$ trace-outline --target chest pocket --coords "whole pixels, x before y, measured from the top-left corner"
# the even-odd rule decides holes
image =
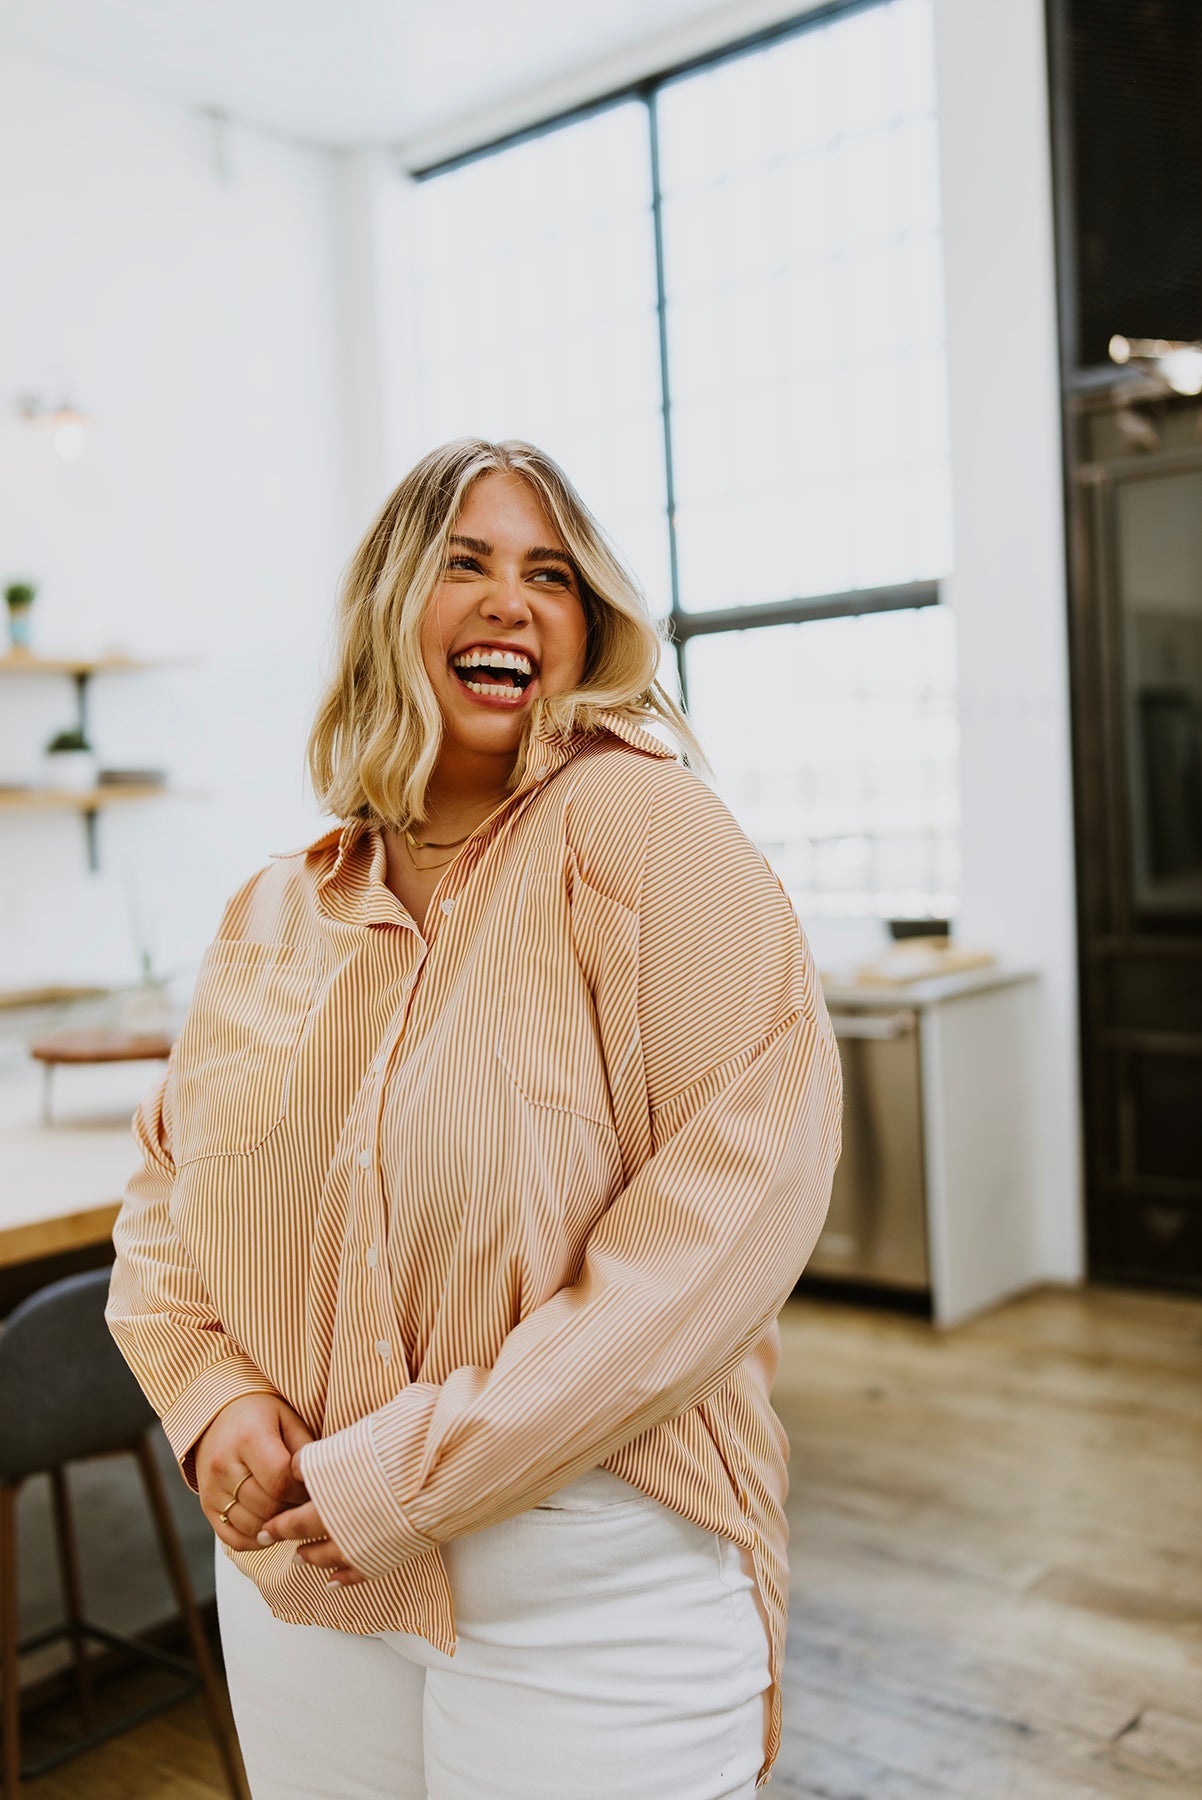
[[[248,1154],[257,1149],[284,1118],[298,1050],[312,1006],[321,964],[319,947],[217,940],[206,952],[176,1054],[176,1093],[173,1153],[177,1167],[203,1157]]]
[[[532,969],[519,994],[510,993],[494,1039],[496,1055],[512,1084],[529,1104],[589,1119],[603,1125],[612,1125],[610,1095],[591,997],[578,971],[556,981],[554,970],[545,963]]]

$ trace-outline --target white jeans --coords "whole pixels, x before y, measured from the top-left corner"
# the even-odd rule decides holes
[[[750,1800],[762,1761],[769,1647],[752,1586],[736,1546],[691,1524],[605,1471],[593,1471],[531,1511],[442,1547],[456,1611],[457,1651],[451,1659],[417,1636],[396,1632],[359,1636],[277,1621],[251,1581],[217,1549],[217,1593],[223,1647],[237,1728],[255,1800]]]

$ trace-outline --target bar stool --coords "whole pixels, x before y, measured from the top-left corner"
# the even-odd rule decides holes
[[[163,1711],[202,1687],[229,1788],[236,1800],[249,1800],[228,1703],[211,1658],[183,1554],[152,1447],[153,1412],[115,1346],[103,1318],[110,1273],[105,1268],[60,1280],[32,1295],[11,1314],[0,1336],[0,1717],[4,1800],[16,1800],[23,1776],[31,1779]],[[137,1461],[161,1550],[192,1649],[191,1661],[92,1623],[84,1617],[78,1561],[64,1465],[84,1459],[122,1453]],[[70,1639],[84,1733],[66,1746],[21,1766],[18,1655],[62,1638]],[[66,1613],[66,1622],[18,1643],[17,1495],[24,1480],[44,1472],[50,1478],[57,1552]],[[180,1681],[176,1691],[97,1729],[87,1646],[89,1639],[171,1672]]]

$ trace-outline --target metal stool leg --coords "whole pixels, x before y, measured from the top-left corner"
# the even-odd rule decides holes
[[[168,1504],[148,1433],[140,1439],[134,1451],[138,1462],[165,1561],[187,1629],[192,1651],[203,1681],[207,1705],[220,1756],[233,1800],[252,1800],[243,1770],[227,1696],[213,1665],[180,1542]]]
[[[50,1471],[56,1544],[67,1623],[76,1675],[81,1715],[86,1731],[92,1731],[95,1721],[92,1684],[85,1639],[80,1627],[83,1622],[82,1594],[77,1553],[65,1471],[61,1466]]]
[[[20,1793],[20,1733],[16,1513],[18,1487],[0,1483],[0,1687],[3,1787],[5,1800],[15,1800]]]

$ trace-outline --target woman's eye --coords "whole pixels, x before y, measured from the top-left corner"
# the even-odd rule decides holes
[[[445,567],[449,569],[460,567],[479,568],[478,562],[472,557],[460,555],[447,558]]]
[[[570,577],[562,570],[551,568],[546,568],[534,571],[535,575],[547,575],[555,582],[566,587],[570,586]]]

